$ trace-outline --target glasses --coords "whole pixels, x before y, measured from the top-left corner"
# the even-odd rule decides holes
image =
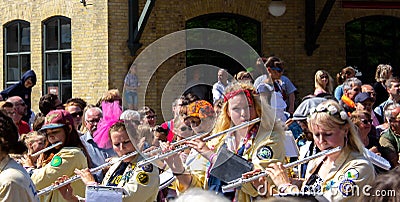
[[[184,126],[179,129],[183,132],[187,130],[190,130],[191,132],[192,128],[187,126]]]
[[[78,112],[71,113],[70,112],[71,116],[75,118],[79,116],[80,117],[82,117],[83,113],[83,111]]]
[[[328,76],[324,75],[320,76],[320,79],[328,79]]]
[[[95,119],[91,120],[86,120],[86,122],[93,125],[94,124],[99,122],[101,120],[99,119]]]
[[[356,88],[352,89],[353,91],[358,92],[360,91],[360,88]]]
[[[376,95],[376,93],[374,92],[367,92],[371,97],[375,97]]]
[[[150,119],[154,119],[158,117],[155,115],[148,115],[144,118]]]
[[[361,119],[361,121],[362,123],[367,125],[368,123],[369,125],[372,124],[372,120],[370,119]]]
[[[345,75],[352,75],[353,73],[354,72],[347,71],[346,70]]]

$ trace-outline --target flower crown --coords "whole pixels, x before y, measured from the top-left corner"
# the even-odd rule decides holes
[[[346,121],[348,118],[348,116],[346,112],[342,110],[338,110],[334,105],[330,105],[330,103],[328,106],[320,105],[319,104],[316,108],[314,107],[310,109],[310,115],[314,114],[315,113],[325,112],[332,116],[336,116],[337,115],[344,121]]]

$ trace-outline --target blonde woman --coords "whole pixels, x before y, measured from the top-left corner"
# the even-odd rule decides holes
[[[314,95],[316,96],[320,94],[332,94],[333,90],[333,80],[332,78],[327,71],[322,70],[318,70],[315,74],[315,88]]]
[[[239,130],[222,135],[206,143],[198,139],[186,142],[187,144],[201,154],[209,163],[207,170],[210,169],[218,157],[216,152],[224,145],[230,151],[250,161],[254,164],[254,169],[264,168],[273,162],[283,161],[285,155],[283,141],[283,126],[272,117],[275,117],[273,111],[263,98],[256,94],[253,86],[243,83],[234,83],[225,89],[225,101],[220,114],[215,124],[212,134],[216,134],[229,128],[260,117],[261,122]],[[177,164],[179,156],[176,155],[166,160],[169,166],[177,177],[178,191],[181,192],[193,187],[202,187],[208,190],[221,193],[221,186],[223,185],[219,179],[211,175],[195,173],[187,169],[181,164]],[[263,182],[262,180],[254,184],[248,183],[243,185],[242,188],[223,194],[228,198],[235,201],[248,202],[259,196],[261,190],[258,189]]]
[[[375,79],[376,81],[373,85],[374,90],[376,94],[376,101],[374,105],[374,108],[380,104],[388,99],[389,95],[386,88],[385,83],[392,75],[392,66],[391,66],[387,64],[379,64],[377,67],[375,75]]]
[[[350,120],[345,111],[334,100],[329,100],[320,104],[313,110],[311,110],[311,115],[309,118],[308,127],[313,134],[313,138],[316,145],[321,151],[332,149],[339,146],[342,147],[341,151],[333,154],[324,156],[313,160],[309,162],[303,184],[301,190],[315,194],[322,194],[330,201],[356,201],[358,196],[363,195],[362,190],[365,190],[365,185],[371,184],[375,178],[375,171],[370,161],[365,158],[363,151],[364,146],[361,141],[354,125]],[[282,164],[278,163],[267,166],[266,171],[278,187],[280,192],[286,193],[299,191],[298,187],[291,184]]]

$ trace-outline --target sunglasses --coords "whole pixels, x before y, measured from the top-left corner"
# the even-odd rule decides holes
[[[187,126],[184,126],[179,129],[183,132],[187,130],[190,130],[191,132],[192,128]]]
[[[324,75],[319,77],[321,78],[319,79],[325,79],[323,78],[328,79],[328,76]]]
[[[94,124],[99,122],[101,120],[99,119],[95,119],[91,120],[86,120],[86,122],[93,125]]]
[[[155,115],[149,115],[145,117],[148,119],[154,119],[158,117]]]
[[[270,67],[271,69],[276,71],[280,73],[283,72],[283,69],[278,67]]]
[[[77,112],[71,113],[72,118],[73,117],[79,117],[77,116],[82,117],[83,113],[83,111],[79,111],[81,112]]]
[[[344,73],[347,75],[350,75],[354,73],[352,72],[348,71]]]
[[[362,123],[367,125],[368,124],[372,124],[372,120],[370,119],[361,119],[361,121]]]

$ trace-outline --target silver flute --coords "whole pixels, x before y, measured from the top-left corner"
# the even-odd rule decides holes
[[[35,153],[30,156],[34,157],[37,156],[51,149],[61,145],[62,143],[63,142],[58,142],[54,144],[53,144],[50,146],[38,151],[38,152]]]
[[[67,180],[57,185],[52,185],[42,189],[38,191],[38,196],[40,196],[44,194],[50,193],[50,192],[66,185],[80,179],[81,178],[79,175],[75,175],[73,176]],[[122,161],[129,158],[134,156],[138,154],[139,153],[135,151],[128,154],[126,154],[120,157],[119,158],[106,163],[94,168],[90,169],[90,173],[93,173],[103,169],[114,164]]]
[[[137,166],[141,167],[142,166],[146,165],[155,161],[163,159],[172,155],[180,151],[182,151],[189,148],[189,146],[185,145],[183,145],[175,149],[165,153],[155,155],[145,159],[138,162]],[[261,121],[261,119],[260,118],[256,118],[254,119],[232,127],[228,129],[215,134],[209,136],[203,139],[203,141],[208,141],[214,138],[229,132],[232,132],[238,130],[256,123]],[[170,145],[175,145],[180,144],[186,141],[195,139],[199,137],[201,137],[207,134],[208,133],[200,133],[202,134],[195,135],[172,144]],[[151,152],[145,153],[145,155],[151,153],[149,154],[153,153],[153,151],[149,151]]]
[[[222,186],[222,190],[225,191],[239,187],[244,184],[250,182],[257,180],[261,177],[267,176],[268,175],[265,171],[261,171],[260,173],[253,176],[249,178],[239,178],[230,182],[229,181],[227,185]],[[342,147],[338,146],[338,147],[320,152],[316,154],[309,156],[303,159],[299,160],[283,165],[285,169],[299,165],[322,156],[332,154],[341,151]]]

